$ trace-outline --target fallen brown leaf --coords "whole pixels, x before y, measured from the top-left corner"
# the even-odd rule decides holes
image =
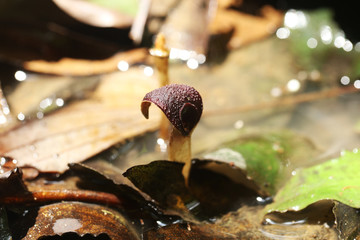
[[[0,135],[0,154],[8,156],[18,160],[18,166],[32,165],[42,171],[63,171],[67,169],[67,163],[80,162],[119,142],[158,128],[160,116],[159,114],[153,114],[152,119],[148,120],[142,117],[140,107],[141,100],[145,93],[157,87],[156,79],[145,77],[138,69],[124,73],[118,72],[103,79],[94,94],[88,99],[70,105],[42,119],[27,123]]]
[[[87,76],[97,74],[107,73],[112,72],[117,70],[117,64],[121,61],[127,61],[130,65],[138,62],[142,62],[147,57],[148,53],[146,49],[134,49],[127,51],[118,53],[109,58],[101,60],[74,59],[72,58],[63,58],[58,61],[33,60],[29,61],[25,61],[23,64],[24,68],[31,71],[44,73],[51,74],[62,75],[83,76]]]
[[[98,236],[105,233],[111,239],[137,239],[139,238],[133,228],[120,213],[112,209],[105,207],[96,205],[77,202],[62,202],[64,203],[59,203],[43,206],[39,209],[35,224],[31,227],[23,239],[37,239],[41,237],[61,235],[68,233],[73,233],[78,236],[83,236],[87,234],[94,236]]]
[[[260,11],[262,16],[255,16],[230,9],[224,8],[218,8],[214,18],[209,27],[211,34],[223,34],[228,32],[233,31],[232,37],[228,43],[228,48],[231,49],[237,48],[250,43],[264,38],[268,36],[273,33],[279,27],[283,20],[283,13],[277,10],[270,6],[263,6]],[[227,4],[221,6],[226,7]]]

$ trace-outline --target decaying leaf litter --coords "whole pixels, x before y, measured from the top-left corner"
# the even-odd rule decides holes
[[[100,217],[99,211],[104,215],[109,226],[117,226],[118,231],[135,238],[156,239],[161,236],[171,239],[181,236],[231,239],[244,238],[257,239],[283,237],[301,238],[314,237],[321,239],[337,239],[332,224],[334,218],[326,216],[328,212],[317,209],[325,219],[315,219],[316,225],[303,224],[297,225],[261,225],[263,218],[263,205],[270,202],[269,194],[258,188],[269,189],[269,181],[262,186],[258,176],[248,180],[249,175],[227,157],[234,157],[247,167],[247,149],[252,149],[253,141],[264,138],[268,141],[260,155],[276,154],[279,168],[264,169],[253,167],[262,174],[276,170],[275,177],[292,175],[292,169],[328,160],[343,148],[352,149],[357,144],[351,130],[358,117],[354,112],[348,120],[346,108],[356,104],[356,95],[350,95],[341,101],[330,99],[283,108],[275,108],[236,114],[236,108],[239,104],[256,108],[257,104],[272,100],[271,89],[285,86],[288,80],[298,75],[295,67],[274,69],[273,56],[277,55],[283,66],[295,61],[292,55],[286,53],[287,46],[273,37],[229,54],[223,64],[210,67],[201,67],[195,71],[188,69],[182,64],[174,64],[170,69],[171,80],[194,86],[203,95],[204,105],[214,110],[228,108],[235,112],[230,115],[203,117],[194,135],[194,155],[201,158],[194,163],[193,174],[190,179],[190,188],[186,188],[182,183],[179,164],[154,160],[167,158],[160,153],[143,154],[154,145],[141,143],[140,152],[131,147],[131,139],[124,145],[130,148],[125,154],[114,147],[92,158],[88,165],[73,165],[62,174],[38,172],[37,180],[30,174],[39,170],[51,171],[68,168],[66,161],[60,166],[38,164],[37,169],[21,168],[24,180],[12,170],[3,166],[5,185],[13,175],[19,184],[31,193],[25,197],[11,193],[12,197],[28,200],[29,205],[24,207],[6,205],[1,210],[2,233],[8,237],[15,226],[25,226],[25,230],[20,235],[37,233],[47,226],[52,226],[52,232],[43,233],[50,237],[57,234],[69,237],[80,236],[109,236],[116,239],[116,233],[107,232],[104,228],[87,229],[84,219],[72,219],[81,208]],[[140,113],[139,104],[142,96],[157,84],[154,79],[144,76],[140,68],[123,73],[113,73],[100,77],[93,93],[80,97],[81,101],[67,104],[63,109],[14,129],[19,132],[23,131],[36,141],[14,135],[14,146],[9,148],[4,139],[3,147],[12,154],[19,153],[31,160],[23,162],[34,164],[32,159],[58,159],[61,151],[72,163],[73,156],[79,156],[78,161],[82,161],[123,140],[157,128],[159,121],[149,122],[143,118],[141,123],[154,124],[154,128],[137,129],[139,122],[132,123],[136,130],[124,135],[118,133],[117,129],[130,127],[113,124],[121,119],[133,119],[127,114],[136,106],[135,116]],[[279,129],[285,126],[296,131],[307,136],[321,148],[306,142],[303,160],[301,151],[294,147],[296,160],[292,161],[286,144],[271,136],[271,132],[279,133]],[[138,83],[144,91],[134,88],[129,92],[116,88],[119,76],[128,79],[128,74],[134,78],[142,77],[145,83]],[[46,215],[55,208],[67,210],[73,213],[64,219],[60,216],[59,221],[49,222],[41,219],[40,213]],[[320,134],[314,130],[314,125],[326,129],[332,129],[332,124],[346,121],[348,128],[343,129],[335,139],[331,133]],[[105,168],[96,163],[108,156],[114,164],[120,163],[121,170]],[[246,143],[239,148],[225,144],[227,151],[219,153],[218,146],[239,138]],[[344,237],[357,235],[357,228],[344,228],[344,224],[336,226]],[[99,109],[103,115],[86,116],[90,121],[84,122],[84,113],[90,114],[92,109]],[[288,216],[288,222],[305,223],[295,211],[295,216]],[[327,80],[326,71],[321,71],[326,87],[339,87]],[[322,114],[320,119],[312,118],[302,121],[315,111]],[[125,176],[132,180],[132,184],[121,177],[116,181],[114,175],[120,175],[126,170]],[[53,148],[52,141],[47,143],[48,135],[59,144],[60,148]],[[37,211],[39,224],[27,227],[33,220]],[[70,119],[71,123],[63,129],[57,127],[64,124],[63,119]],[[43,205],[38,211],[33,206],[40,198]],[[337,109],[337,115],[327,106],[330,101]],[[211,156],[217,160],[202,161],[204,155]],[[42,192],[49,193],[42,198],[32,196]],[[52,126],[53,132],[44,131],[43,126]],[[35,133],[30,131],[32,124],[40,129]],[[130,78],[123,84],[129,86],[135,82]],[[345,211],[338,207],[334,212],[336,217],[342,217],[336,212]],[[91,198],[91,193],[96,193],[103,199]],[[165,182],[156,176],[171,177]],[[56,204],[61,198],[69,201],[62,204]],[[20,166],[22,157],[16,159],[14,163]],[[323,149],[330,145],[336,147],[328,151]],[[224,166],[224,170],[216,173],[218,166]],[[106,129],[101,136],[95,130]],[[70,185],[61,186],[61,182],[68,181]],[[73,228],[60,228],[71,223]],[[258,68],[271,70],[259,73]],[[41,188],[41,181],[50,189]],[[24,224],[23,214],[30,222]],[[140,100],[122,101],[134,97]],[[36,103],[30,110],[36,113]],[[345,140],[339,141],[339,136],[346,136]],[[86,146],[91,146],[92,151],[86,151]],[[10,196],[5,191],[3,200]],[[135,205],[124,205],[135,200]],[[150,141],[157,141],[153,134]],[[224,79],[219,87],[218,79]],[[9,160],[3,160],[2,165],[7,164]],[[321,91],[327,88],[316,86]],[[216,154],[207,154],[214,149]],[[235,198],[233,189],[238,189]],[[280,57],[277,52],[284,49]],[[243,179],[239,183],[233,180],[238,179]],[[109,205],[111,209],[100,206]],[[227,86],[233,86],[232,92]],[[329,116],[336,118],[329,121]],[[240,80],[242,84],[233,83]],[[344,186],[345,190],[353,188]],[[21,188],[23,194],[28,192]],[[40,186],[41,192],[35,189]],[[205,219],[211,222],[200,222]],[[140,184],[144,179],[146,184]],[[270,181],[270,188],[274,187]]]

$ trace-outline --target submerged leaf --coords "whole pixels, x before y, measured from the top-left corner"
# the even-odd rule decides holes
[[[350,240],[354,239],[358,239],[360,232],[359,224],[360,222],[360,216],[359,209],[356,209],[348,206],[339,202],[335,201],[335,205],[333,209],[333,212],[335,216],[336,226],[337,229],[339,233],[340,238]]]
[[[316,202],[322,200],[335,200],[354,208],[360,208],[360,200],[358,196],[360,195],[360,178],[358,172],[360,168],[360,153],[348,152],[344,152],[340,157],[315,166],[299,170],[285,185],[277,194],[274,199],[274,203],[267,206],[265,210],[267,213],[274,212],[299,211]]]
[[[185,186],[181,172],[183,165],[182,163],[167,161],[155,161],[145,165],[135,166],[127,170],[124,174],[129,179],[140,189],[149,195],[158,202],[161,207],[169,211],[174,211],[185,219],[196,221],[196,219],[208,219],[228,212],[236,209],[244,203],[253,201],[257,196],[255,192],[244,186],[234,182],[229,178],[223,175],[210,171],[204,167],[209,161],[204,161],[194,160],[189,181],[189,187]]]

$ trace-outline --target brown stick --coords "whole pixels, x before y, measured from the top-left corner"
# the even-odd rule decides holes
[[[203,116],[207,117],[216,116],[224,114],[231,114],[250,111],[279,107],[298,104],[299,103],[308,102],[327,98],[331,98],[346,94],[352,93],[359,92],[360,90],[352,86],[347,87],[341,87],[333,88],[326,90],[318,92],[307,93],[301,94],[294,96],[281,98],[273,101],[263,102],[258,104],[241,106],[240,107],[228,108],[212,110],[204,111]]]
[[[92,191],[88,190],[46,190],[42,191],[38,191],[32,192],[27,195],[22,196],[6,197],[0,198],[0,204],[12,204],[16,205],[21,204],[34,204],[54,202],[67,201],[75,201],[105,204],[103,205],[117,206],[122,205],[121,201],[116,195],[109,193]]]

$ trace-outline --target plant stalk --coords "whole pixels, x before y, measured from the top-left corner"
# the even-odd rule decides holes
[[[191,132],[190,134],[186,136],[182,135],[182,133],[175,128],[173,126],[172,131],[170,136],[169,149],[169,160],[184,163],[184,166],[182,170],[182,174],[184,177],[186,186],[188,186],[188,181],[190,173],[191,165]]]
[[[154,57],[155,65],[158,71],[158,75],[159,79],[160,87],[162,87],[169,84],[168,69],[169,50],[166,47],[166,43],[165,36],[161,33],[159,33],[156,38],[154,46],[154,48],[150,49],[150,54]],[[159,138],[163,139],[167,144],[169,140],[169,132],[170,126],[169,122],[165,116],[162,116],[160,126],[159,134]]]

